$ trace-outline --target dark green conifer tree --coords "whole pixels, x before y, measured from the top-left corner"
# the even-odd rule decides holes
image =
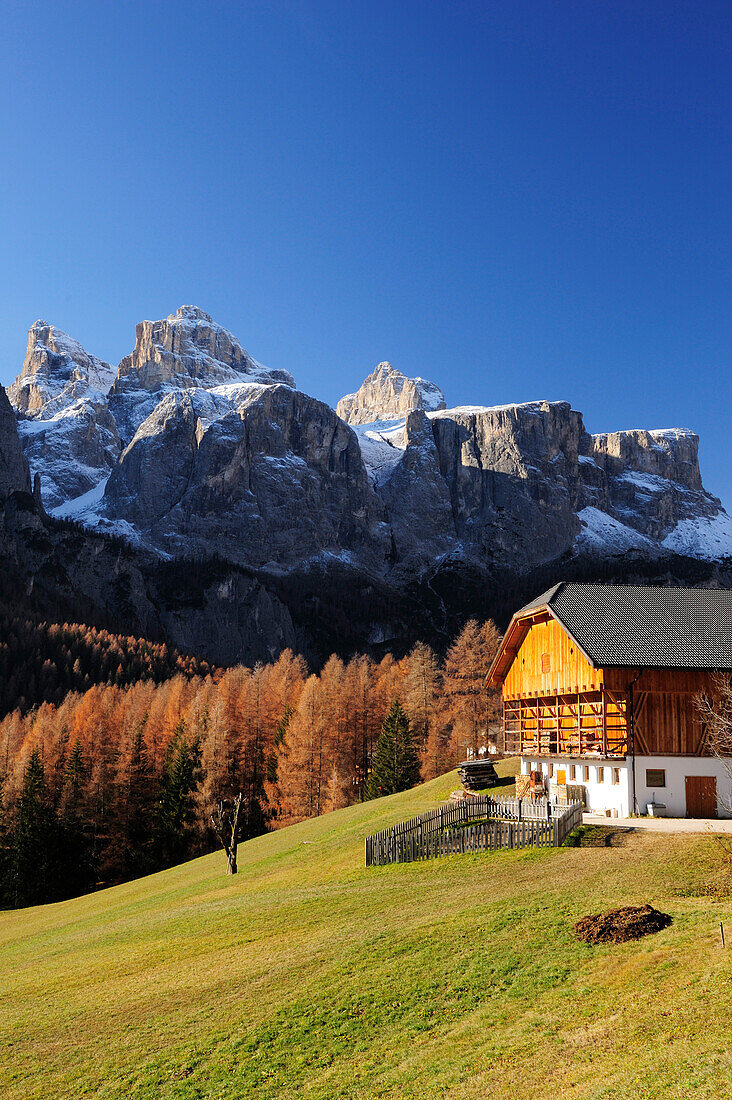
[[[197,740],[188,741],[183,720],[177,726],[166,752],[158,802],[156,809],[155,831],[157,854],[161,866],[170,866],[185,859],[188,854],[193,831],[195,808],[193,794],[199,781],[200,746]]]
[[[273,751],[268,755],[266,769],[267,780],[273,784],[277,783],[278,777],[277,771],[278,757],[278,752],[283,744],[285,739],[290,722],[294,713],[294,708],[287,704],[282,717],[275,732],[273,743]]]
[[[147,712],[135,732],[129,752],[121,768],[122,775],[118,787],[117,825],[119,836],[119,865],[125,876],[134,877],[145,874],[155,869],[155,857],[151,825],[152,811],[156,804],[156,782],[144,739],[144,730],[148,717]]]
[[[420,764],[411,729],[409,720],[398,699],[395,699],[385,720],[374,750],[371,770],[366,788],[366,798],[371,799],[409,789],[420,781]]]
[[[13,855],[12,848],[12,834],[9,817],[5,806],[0,800],[0,908],[8,908],[13,905],[12,882]]]
[[[48,796],[43,764],[37,749],[32,752],[25,770],[21,791],[18,801],[15,826],[11,841],[11,893],[13,905],[17,907],[27,906],[51,900],[56,896],[53,880],[57,853],[57,820]]]
[[[58,877],[57,887],[60,897],[75,896],[91,888],[96,877],[85,804],[85,783],[87,776],[87,770],[80,744],[75,742],[65,761],[61,794],[58,811],[58,836],[59,844],[57,873]]]

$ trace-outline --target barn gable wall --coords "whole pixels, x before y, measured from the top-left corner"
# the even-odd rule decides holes
[[[565,693],[599,690],[603,683],[603,671],[593,669],[574,641],[554,618],[549,618],[544,621],[533,623],[521,644],[504,681],[503,688],[503,698],[518,698],[530,695],[550,696]]]

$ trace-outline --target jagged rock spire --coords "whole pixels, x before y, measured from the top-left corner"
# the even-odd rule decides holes
[[[349,424],[364,424],[382,420],[398,419],[415,410],[436,411],[446,408],[445,396],[435,384],[419,377],[409,378],[384,360],[364,381],[359,390],[340,399],[336,408],[338,415]]]

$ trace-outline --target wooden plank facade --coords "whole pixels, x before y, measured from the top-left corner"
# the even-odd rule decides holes
[[[515,698],[535,696],[552,696],[566,692],[585,693],[601,690],[603,685],[602,670],[594,669],[584,655],[558,621],[545,612],[530,621],[526,626],[526,630],[504,680],[504,696]]]
[[[709,683],[710,673],[700,669],[594,668],[566,628],[544,608],[535,613],[512,622],[497,661],[494,681],[502,682],[504,737],[507,752],[524,756],[625,758],[626,754],[709,756],[693,697]]]

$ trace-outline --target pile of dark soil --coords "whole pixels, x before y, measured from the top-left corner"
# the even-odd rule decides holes
[[[672,918],[649,905],[635,907],[631,906],[614,909],[602,914],[589,915],[580,919],[574,926],[578,938],[589,944],[612,943],[622,943],[640,938],[645,935],[658,932],[667,927],[672,922]]]

